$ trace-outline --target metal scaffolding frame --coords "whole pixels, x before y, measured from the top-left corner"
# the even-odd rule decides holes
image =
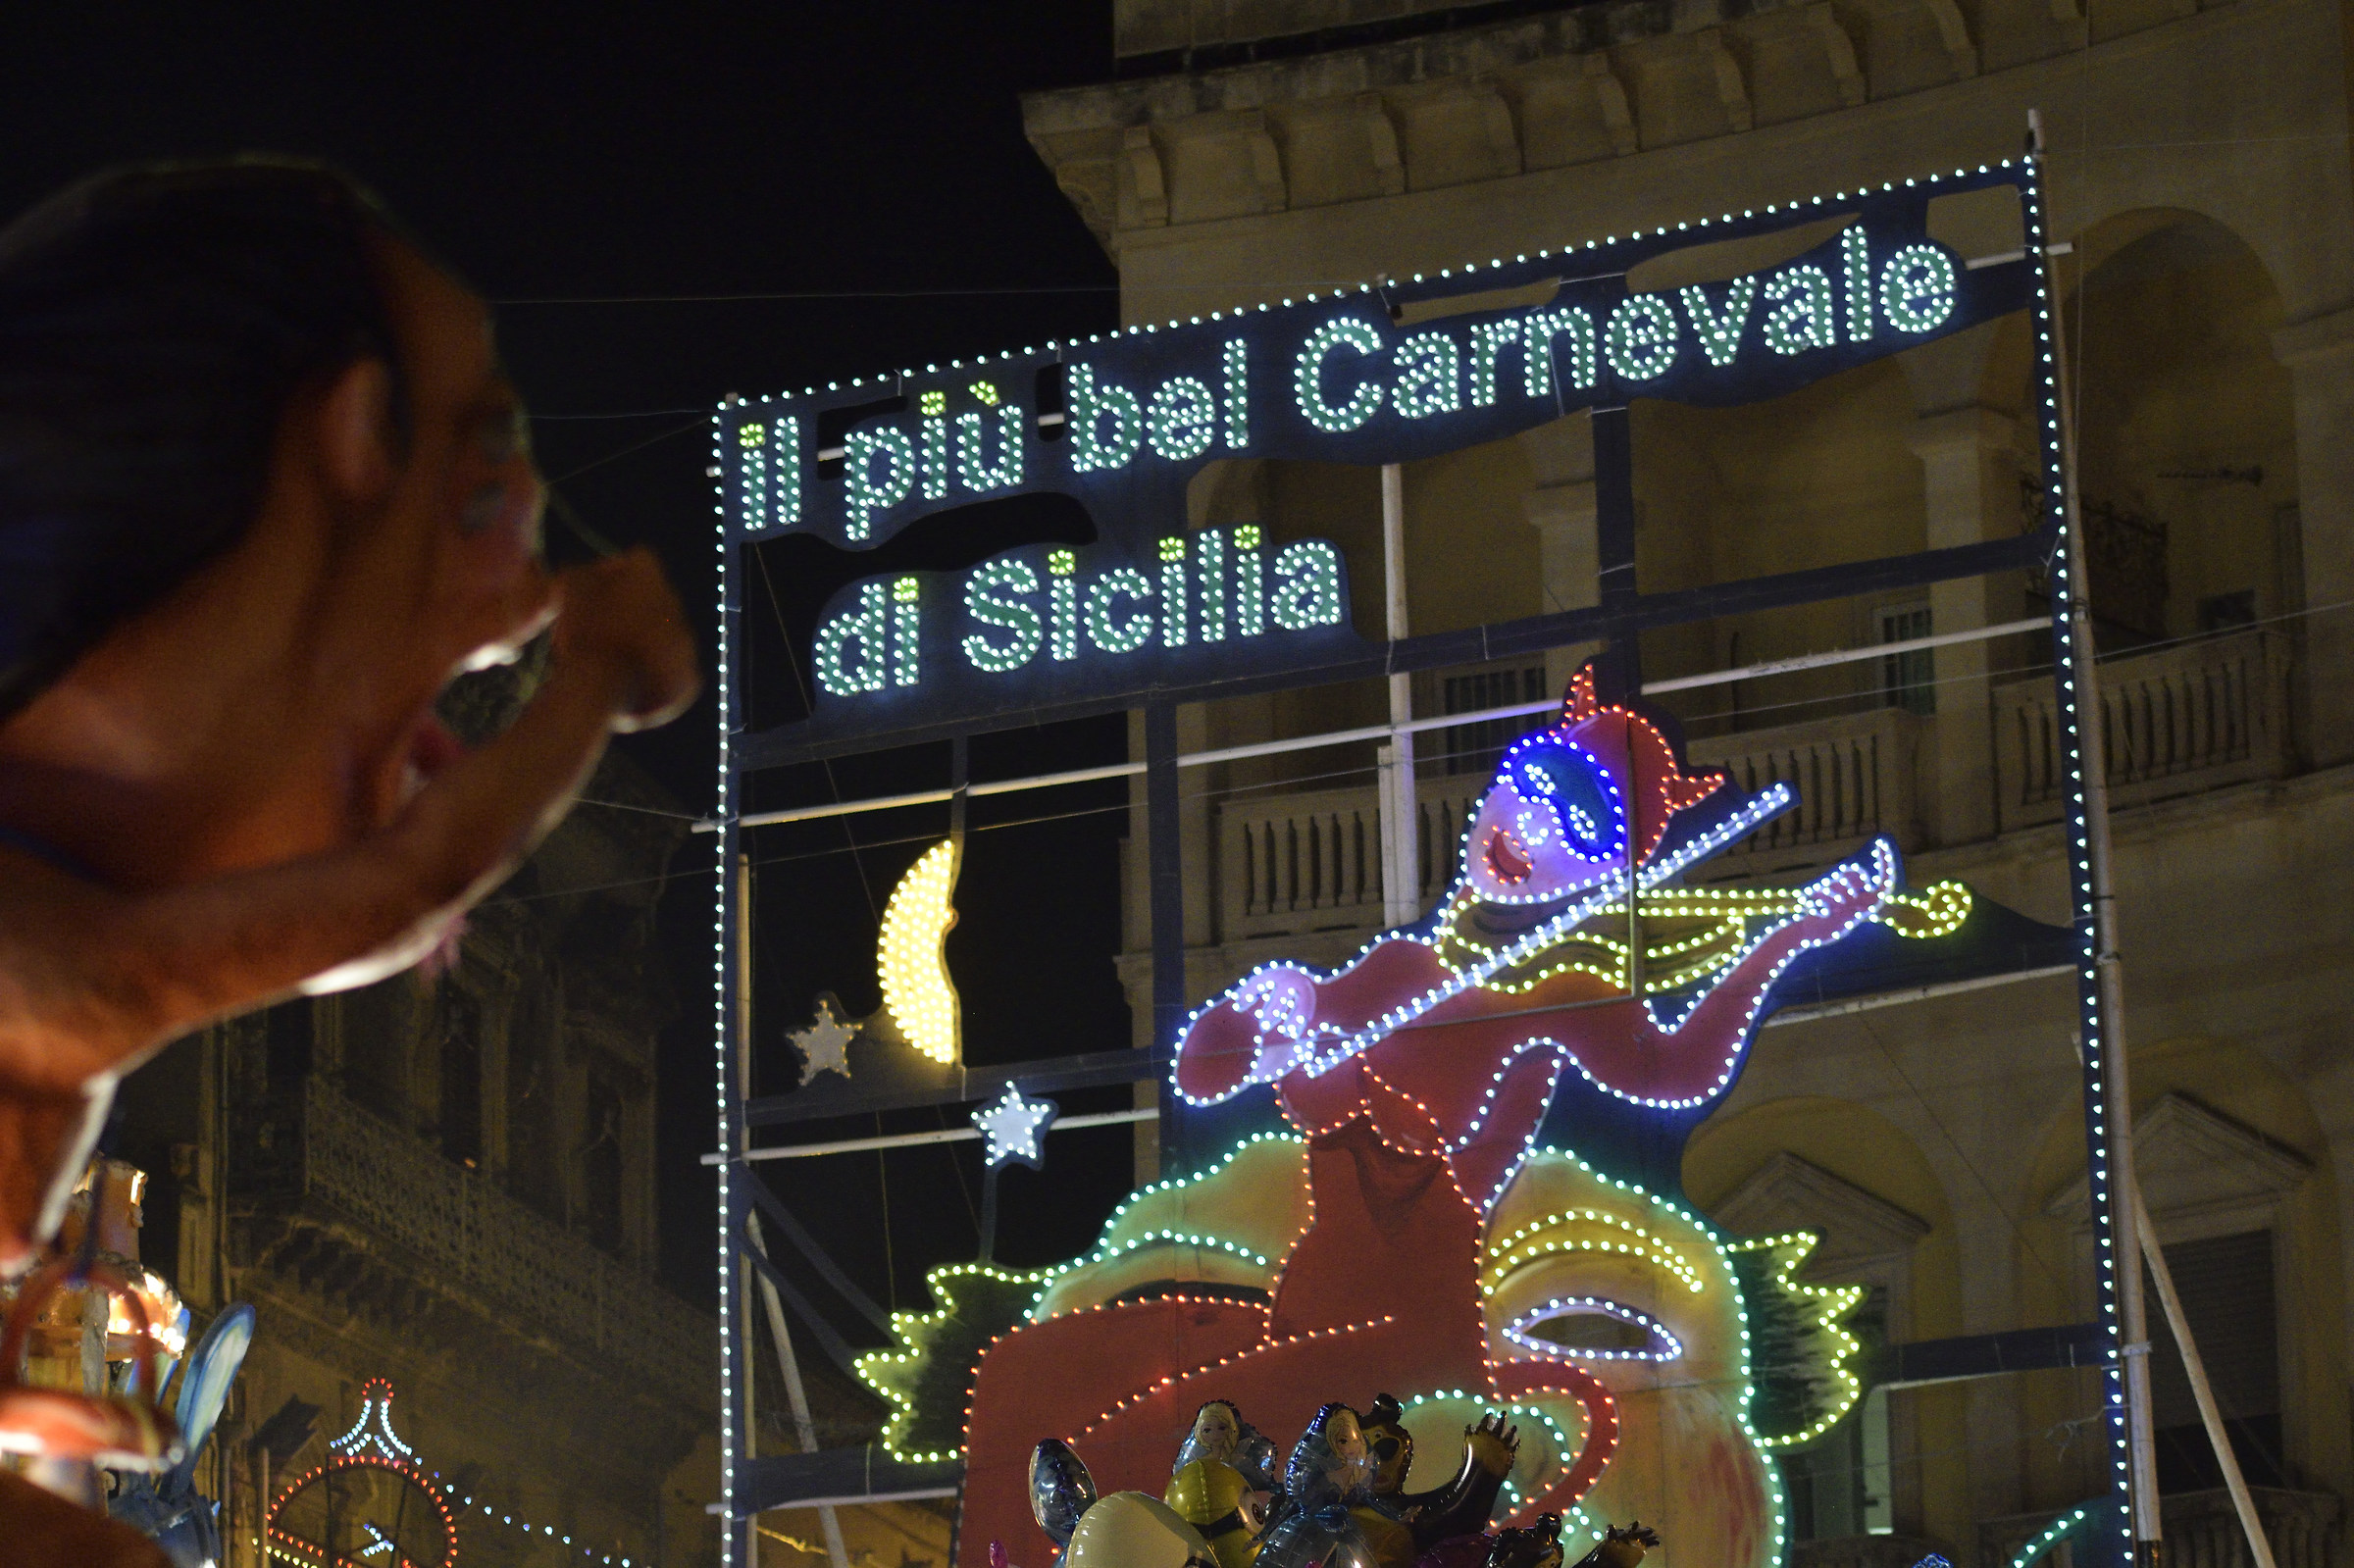
[[[714,939],[722,1485],[726,1564],[752,1561],[754,1516],[764,1510],[954,1494],[958,1465],[898,1463],[868,1448],[758,1457],[751,1449],[749,1389],[755,1328],[763,1319],[796,1388],[777,1285],[798,1299],[760,1244],[753,1215],[763,1204],[752,1134],[816,1115],[787,1095],[748,1099],[748,889],[737,874],[757,824],[1142,773],[1151,960],[1151,1047],[954,1072],[938,1089],[857,1100],[860,1110],[967,1103],[1011,1085],[1039,1092],[1160,1079],[1186,1011],[1178,771],[1217,755],[1179,752],[1179,704],[1381,678],[1399,685],[1414,672],[1593,642],[1605,695],[1641,691],[1638,635],[1646,629],[2022,569],[2048,569],[2055,650],[2054,686],[2068,784],[2067,823],[2099,1313],[2095,1322],[2069,1328],[1983,1335],[1904,1347],[1904,1365],[1881,1369],[1891,1381],[1929,1381],[2044,1367],[2101,1366],[2113,1482],[2107,1511],[2089,1504],[2067,1528],[2086,1535],[2100,1561],[2123,1565],[2155,1531],[2154,1488],[2138,1533],[2124,1371],[2129,1308],[2120,1286],[2139,1278],[2130,1213],[2129,1133],[2114,1016],[2114,948],[2107,936],[2099,782],[2084,772],[2087,736],[2098,734],[2078,553],[2069,548],[2073,486],[2046,484],[2040,528],[2015,537],[1652,595],[1636,584],[1632,448],[1627,406],[1593,406],[1600,601],[1595,606],[1458,631],[1409,635],[1395,592],[1386,638],[1360,652],[1209,681],[1180,681],[998,712],[854,728],[792,726],[746,733],[740,668],[746,549],[776,531],[744,528],[719,482],[718,799],[707,829],[717,835]],[[746,814],[744,782],[758,771],[1141,708],[1142,763],[841,804]],[[2024,220],[2024,246],[1970,265],[2033,275],[2024,305],[2035,340],[2037,454],[2048,477],[2067,472],[2058,346],[2038,161],[2033,157],[1960,177],[1967,185],[2015,184]],[[1391,311],[1473,286],[1420,278],[1381,290]],[[747,406],[730,399],[715,414],[712,477],[720,481],[732,456],[725,441]],[[1803,221],[1790,211],[1726,217],[1714,238],[1760,232]],[[1170,1163],[1185,1167],[1184,1127],[1162,1087],[1161,1134]],[[1430,724],[1394,705],[1391,722],[1352,737],[1399,739]],[[1526,265],[1495,264],[1503,284],[1546,275],[1544,257]],[[1655,251],[1700,241],[1662,230]],[[828,1095],[821,1114],[843,1115],[845,1099]]]

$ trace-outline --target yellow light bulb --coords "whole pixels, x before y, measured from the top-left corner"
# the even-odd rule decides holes
[[[878,971],[885,1006],[901,1033],[922,1055],[945,1065],[956,1063],[960,1054],[959,1003],[946,964],[944,939],[958,918],[949,902],[958,867],[953,841],[943,841],[921,856],[891,894],[882,924],[878,951]]]

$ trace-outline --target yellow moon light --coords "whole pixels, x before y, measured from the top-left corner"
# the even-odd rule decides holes
[[[957,871],[957,857],[953,841],[944,841],[923,854],[891,894],[882,923],[878,952],[878,971],[886,1009],[902,1035],[920,1053],[941,1064],[954,1064],[961,1054],[959,1002],[946,965],[945,937],[958,918],[949,902]]]

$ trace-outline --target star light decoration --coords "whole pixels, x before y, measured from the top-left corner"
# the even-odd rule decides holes
[[[974,1112],[971,1119],[984,1138],[987,1166],[994,1172],[1009,1162],[1019,1162],[1038,1169],[1043,1162],[1040,1139],[1058,1114],[1058,1107],[1051,1099],[1025,1097],[1016,1085],[1008,1084],[998,1098]]]
[[[820,1072],[835,1072],[848,1079],[850,1072],[846,1057],[846,1047],[859,1034],[858,1027],[839,1016],[832,996],[822,995],[817,999],[813,1023],[800,1030],[789,1032],[788,1039],[798,1048],[802,1057],[801,1085],[806,1087]]]

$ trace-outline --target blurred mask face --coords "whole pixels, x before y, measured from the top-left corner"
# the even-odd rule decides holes
[[[531,462],[522,402],[498,366],[484,303],[411,252],[387,238],[377,252],[397,370],[379,357],[355,360],[301,390],[281,412],[255,519],[237,543],[106,637],[9,723],[17,745],[29,755],[60,754],[144,789],[159,807],[90,858],[104,876],[126,886],[177,882],[333,851],[381,832],[462,749],[433,714],[435,701],[454,675],[509,657],[552,619],[557,593],[538,556],[542,488]],[[187,638],[203,639],[205,659],[186,659]]]
[[[382,506],[350,523],[328,590],[339,598],[327,663],[368,667],[359,682],[341,686],[363,710],[344,714],[357,747],[354,813],[360,831],[381,826],[456,751],[431,707],[450,678],[507,657],[546,622],[553,598],[539,562],[539,522],[544,493],[530,453],[528,415],[496,360],[487,313],[475,296],[403,247],[388,243],[383,252],[389,301],[400,344],[408,431],[393,451],[391,480]]]

